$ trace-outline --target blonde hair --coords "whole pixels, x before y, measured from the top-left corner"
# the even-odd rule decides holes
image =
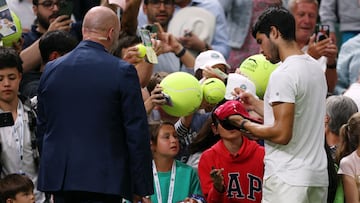
[[[288,6],[288,10],[292,13],[293,13],[293,9],[295,8],[296,4],[301,3],[312,3],[316,5],[318,7],[319,5],[318,0],[289,0],[288,3],[287,8]]]

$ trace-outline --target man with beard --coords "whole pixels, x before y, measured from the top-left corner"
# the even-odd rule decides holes
[[[170,73],[179,71],[183,71],[192,73],[195,59],[190,53],[189,51],[185,49],[175,37],[171,34],[166,32],[168,27],[169,22],[174,12],[175,7],[174,4],[174,0],[167,0],[163,1],[153,0],[144,0],[143,9],[144,13],[147,15],[148,23],[150,24],[159,23],[158,27],[157,38],[163,42],[162,53],[158,57],[158,64],[155,64],[153,72],[165,72]]]
[[[226,28],[227,25],[224,11],[219,2],[212,0],[173,0],[175,8],[173,12],[174,14],[183,8],[192,6],[204,9],[214,15],[216,19],[215,26],[214,35],[210,45],[200,39],[196,34],[192,32],[188,32],[186,36],[179,37],[179,41],[183,44],[185,48],[193,50],[200,52],[212,49],[218,51],[226,58],[229,56],[230,48],[227,44],[228,38],[228,32]],[[139,26],[144,26],[147,22],[149,16],[140,8],[138,19]],[[160,0],[154,0],[151,2],[159,4],[164,3],[164,4],[170,2],[167,0],[164,1]],[[169,18],[173,17],[171,15]]]
[[[23,67],[25,73],[31,70],[39,68],[41,63],[41,57],[38,42],[39,44],[39,38],[45,33],[49,31],[56,30],[62,30],[69,31],[73,35],[80,41],[82,37],[81,36],[81,23],[74,23],[67,15],[63,15],[59,16],[60,7],[64,0],[33,0],[33,11],[37,17],[29,32],[23,34],[23,49],[20,54],[23,61]]]
[[[112,55],[108,52],[117,42],[120,30],[120,23],[118,17],[110,8],[101,6],[91,8],[84,17],[82,31],[83,39],[73,51],[53,61],[48,62],[41,77],[38,92],[38,108],[37,135],[40,153],[39,190],[53,194],[54,202],[89,202],[106,203],[120,202],[122,198],[139,202],[151,202],[146,196],[153,194],[152,156],[150,148],[150,138],[147,126],[147,118],[142,98],[138,76],[134,66]]]
[[[244,91],[239,88],[235,89],[236,95],[246,106],[247,110],[253,110],[264,117],[264,125],[258,124],[246,119],[239,115],[228,116],[229,122],[241,129],[246,130],[255,137],[265,140],[265,169],[263,189],[263,203],[274,202],[280,203],[291,202],[306,203],[311,202],[326,203],[328,187],[327,158],[324,146],[325,140],[324,136],[325,130],[325,110],[327,89],[325,76],[318,63],[315,59],[301,51],[296,41],[295,19],[285,8],[268,8],[259,18],[253,29],[253,35],[260,45],[262,54],[273,63],[282,62],[271,74],[263,101]]]

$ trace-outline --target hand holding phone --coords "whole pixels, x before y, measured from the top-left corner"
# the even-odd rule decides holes
[[[145,29],[141,29],[138,31],[142,40],[142,42],[145,46],[146,50],[146,56],[149,62],[153,64],[157,64],[158,62],[157,56],[155,52],[152,47],[152,43],[150,34],[149,30]]]

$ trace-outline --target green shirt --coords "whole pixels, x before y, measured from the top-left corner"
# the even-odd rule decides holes
[[[200,184],[197,172],[191,167],[181,162],[176,160],[176,171],[174,187],[174,192],[172,202],[175,203],[183,200],[187,197],[189,197],[193,194],[202,195]],[[170,183],[171,170],[167,172],[158,172],[158,175],[160,184],[161,192],[163,203],[167,203],[168,199],[168,195]],[[158,203],[156,189],[154,194],[151,198],[152,203]],[[154,188],[156,188],[155,183],[154,184]]]

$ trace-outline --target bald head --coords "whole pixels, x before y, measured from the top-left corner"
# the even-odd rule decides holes
[[[95,41],[99,41],[106,46],[104,43],[109,43],[104,41],[110,41],[111,45],[118,37],[120,29],[120,22],[117,16],[114,11],[107,7],[103,6],[97,6],[90,9],[86,14],[83,21],[83,25],[82,30],[84,39],[89,39]]]

